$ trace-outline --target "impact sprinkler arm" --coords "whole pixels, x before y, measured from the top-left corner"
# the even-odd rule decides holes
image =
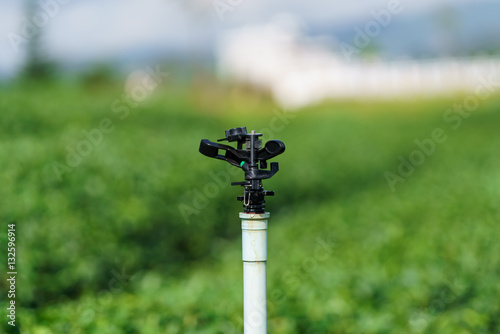
[[[243,201],[244,212],[240,213],[242,232],[242,254],[244,273],[244,334],[267,334],[266,266],[267,262],[267,232],[269,213],[265,211],[265,196],[273,196],[275,192],[263,190],[262,180],[272,178],[279,170],[278,162],[272,162],[268,171],[266,161],[286,151],[284,143],[278,140],[270,140],[262,148],[262,142],[258,138],[263,135],[252,130],[249,135],[245,126],[225,131],[226,137],[218,141],[237,142],[237,148],[203,139],[200,144],[199,151],[206,156],[226,161],[244,171],[245,181],[232,183],[232,185],[239,185],[244,186],[244,196],[238,196],[238,200]],[[224,154],[219,154],[220,151],[225,152]]]

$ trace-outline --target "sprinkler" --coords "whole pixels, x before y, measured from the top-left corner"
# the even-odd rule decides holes
[[[263,334],[267,332],[266,273],[267,249],[267,232],[269,213],[265,211],[265,196],[275,196],[273,191],[264,190],[262,180],[272,178],[279,170],[278,162],[271,162],[269,171],[267,161],[285,152],[285,144],[278,140],[269,140],[263,147],[260,138],[263,134],[254,132],[248,133],[246,127],[239,127],[225,131],[225,138],[217,141],[237,142],[236,148],[231,146],[210,141],[206,139],[201,140],[199,151],[206,156],[226,161],[236,167],[240,168],[244,171],[245,181],[237,182],[232,182],[232,185],[239,185],[244,187],[243,196],[237,196],[238,200],[243,202],[244,211],[240,215],[242,227],[242,255],[244,267],[244,334]]]
[[[246,126],[225,131],[226,137],[217,141],[237,142],[237,148],[203,139],[201,142],[199,151],[206,156],[226,161],[233,165],[242,169],[245,173],[245,181],[241,182],[232,182],[232,185],[239,185],[244,186],[244,192],[243,196],[238,196],[237,199],[243,201],[244,213],[263,213],[265,208],[265,196],[274,196],[274,192],[264,190],[262,186],[262,180],[271,178],[278,172],[279,168],[277,161],[270,164],[270,170],[266,170],[267,166],[267,160],[271,159],[285,151],[285,147],[284,143],[278,140],[269,140],[262,149],[262,141],[258,139],[263,135],[254,131],[247,133]],[[224,155],[219,154],[220,150],[226,151]]]

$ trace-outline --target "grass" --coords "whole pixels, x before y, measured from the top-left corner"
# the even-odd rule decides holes
[[[58,85],[14,86],[0,90],[0,149],[1,183],[0,222],[17,224],[18,293],[16,297],[20,333],[237,333],[242,331],[242,277],[240,229],[237,214],[241,208],[235,197],[242,189],[224,185],[198,209],[193,202],[217,172],[223,183],[225,163],[206,158],[197,153],[200,138],[218,139],[228,127],[246,126],[285,141],[288,150],[279,158],[281,172],[264,185],[277,193],[268,202],[270,212],[268,277],[269,333],[500,333],[499,282],[499,214],[500,176],[499,97],[488,98],[457,130],[442,118],[446,110],[462,100],[463,96],[438,99],[385,102],[344,101],[327,103],[285,115],[268,100],[236,92],[210,101],[198,91],[169,86],[121,119],[112,111],[111,102],[123,93],[118,86],[94,90]],[[430,139],[435,128],[441,128],[448,139],[435,145],[435,152],[391,190],[384,174],[389,171],[397,175],[400,155],[407,160],[418,147],[414,141]],[[54,171],[54,162],[66,163],[67,147],[76,148],[85,137],[81,132],[96,129],[104,118],[109,118],[114,126],[80,163],[60,179]],[[195,209],[187,222],[178,207],[183,204]],[[242,181],[242,173],[235,172],[230,181]],[[2,296],[8,286],[1,280]],[[6,232],[0,235],[3,246]]]

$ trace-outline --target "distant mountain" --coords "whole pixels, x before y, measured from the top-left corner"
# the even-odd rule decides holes
[[[424,58],[446,56],[454,56],[459,57],[473,55],[479,53],[500,53],[500,2],[474,3],[470,2],[450,5],[433,10],[434,11],[410,15],[400,14],[394,15],[389,25],[381,28],[380,33],[371,39],[370,50],[376,50],[383,58],[394,59],[410,57],[415,58]],[[355,27],[365,30],[366,24],[373,18],[367,18],[366,20],[351,24],[341,26],[318,24],[312,24],[307,31],[311,36],[324,35],[334,37],[337,51],[340,51],[340,43],[346,43],[355,46],[354,39],[356,35]]]

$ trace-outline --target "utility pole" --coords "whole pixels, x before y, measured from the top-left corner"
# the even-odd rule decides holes
[[[55,69],[55,64],[49,61],[43,49],[43,28],[33,24],[34,30],[33,35],[28,39],[26,49],[26,60],[21,74],[24,79],[35,80],[41,80],[49,78],[52,76]],[[39,1],[31,0],[25,0],[25,10],[26,16],[29,20],[33,20],[33,19],[37,13],[42,11]]]
[[[243,203],[244,211],[240,213],[242,232],[242,252],[244,280],[244,334],[267,334],[266,266],[267,258],[267,236],[268,220],[270,213],[265,211],[265,196],[274,196],[274,192],[263,189],[262,180],[271,178],[279,171],[278,162],[272,162],[268,171],[266,162],[285,151],[285,144],[278,140],[270,140],[262,148],[261,133],[257,133],[253,130],[248,134],[245,126],[225,131],[226,137],[217,141],[237,142],[237,148],[227,145],[216,143],[205,139],[201,141],[199,151],[206,156],[226,161],[244,171],[246,181],[240,182],[233,182],[232,185],[239,185],[244,187],[244,194],[236,198]],[[225,151],[224,155],[219,154],[220,150]]]

